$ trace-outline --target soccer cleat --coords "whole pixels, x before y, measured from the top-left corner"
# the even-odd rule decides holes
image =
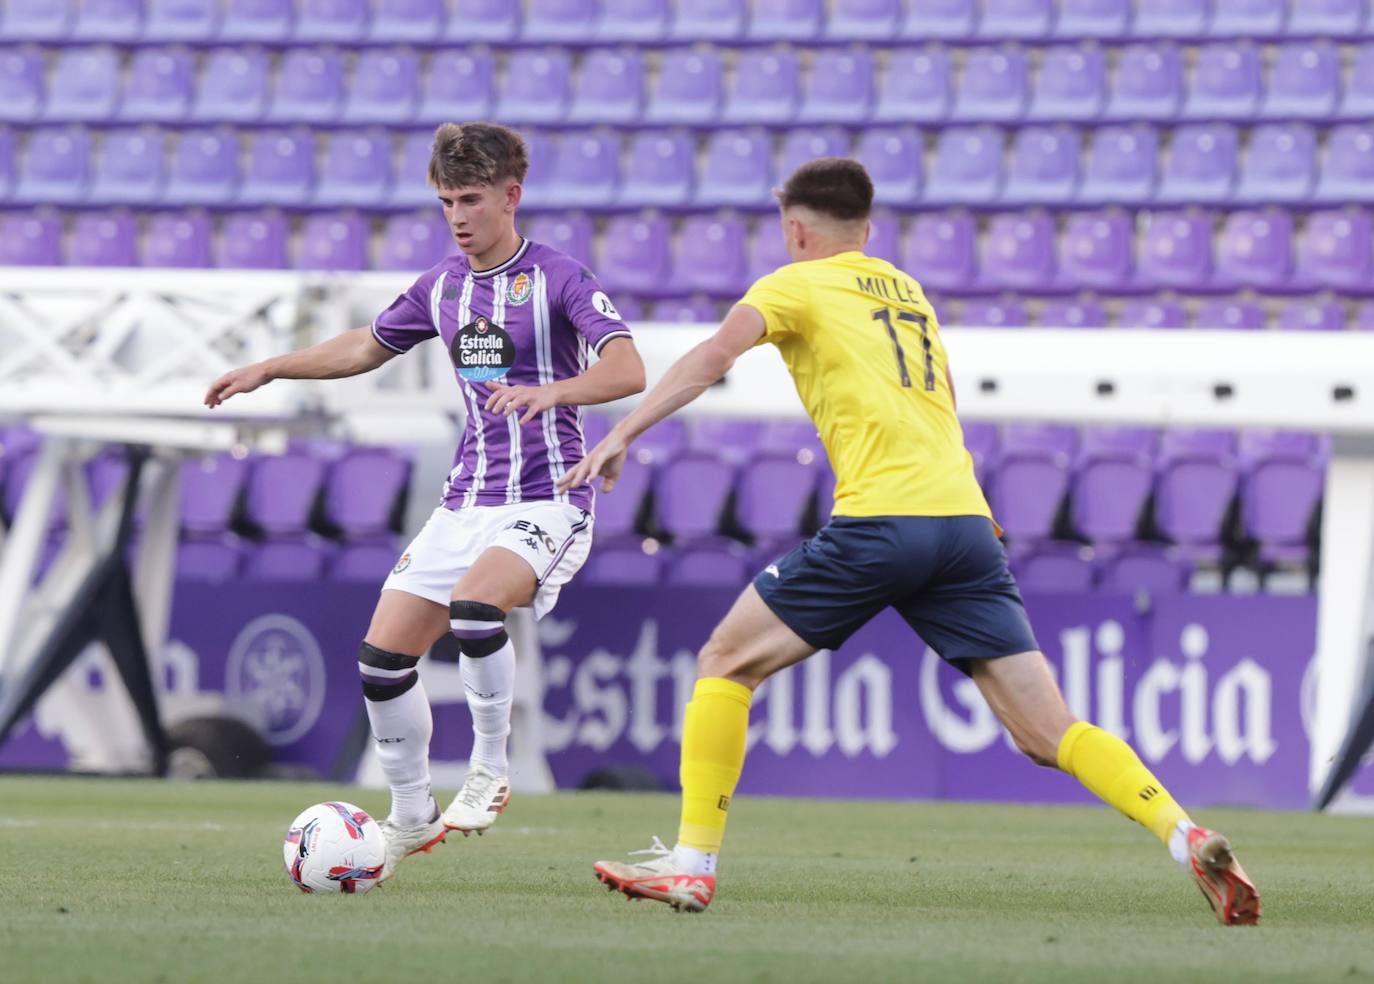
[[[462,787],[453,801],[441,816],[444,824],[449,830],[459,830],[466,836],[473,832],[481,834],[493,824],[497,816],[503,812],[507,805],[510,797],[508,777],[498,776],[483,766],[477,765],[470,769]]]
[[[437,814],[431,821],[415,825],[401,825],[388,818],[379,823],[386,842],[385,862],[379,881],[386,881],[392,877],[401,860],[411,855],[422,852],[427,853],[444,840],[448,831]]]
[[[599,881],[610,890],[617,890],[632,900],[651,899],[666,903],[676,911],[703,912],[711,902],[715,891],[715,876],[708,874],[696,874],[683,871],[674,861],[671,851],[655,835],[652,848],[630,853],[655,855],[654,859],[643,862],[629,862],[599,861],[594,864],[594,870]]]
[[[1208,829],[1195,826],[1188,832],[1189,868],[1193,878],[1211,906],[1219,922],[1224,925],[1257,925],[1260,919],[1261,909],[1260,895],[1235,857],[1230,845],[1224,836]]]

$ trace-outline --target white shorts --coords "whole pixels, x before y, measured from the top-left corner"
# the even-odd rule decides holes
[[[404,552],[382,588],[399,590],[448,606],[456,583],[489,547],[500,546],[523,558],[535,573],[538,586],[531,606],[537,619],[553,609],[561,589],[583,565],[591,548],[593,517],[576,506],[543,500],[506,505],[469,507],[457,510],[438,507]]]

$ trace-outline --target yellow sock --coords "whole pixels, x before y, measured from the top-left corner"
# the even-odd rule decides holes
[[[697,681],[692,699],[686,708],[682,746],[680,777],[683,793],[678,843],[706,853],[719,853],[723,838],[729,804],[743,767],[752,692],[748,687],[723,678],[705,678]]]
[[[1122,813],[1149,829],[1166,844],[1178,821],[1188,819],[1187,815],[1126,742],[1093,725],[1080,721],[1069,727],[1056,752],[1059,767],[1079,780],[1085,787]]]

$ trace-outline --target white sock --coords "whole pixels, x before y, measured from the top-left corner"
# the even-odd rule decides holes
[[[379,760],[392,792],[391,818],[400,824],[413,825],[432,820],[435,810],[435,803],[430,793],[429,746],[433,726],[431,708],[422,682],[418,680],[410,689],[391,699],[380,701],[364,699]]]
[[[705,852],[679,844],[674,847],[672,854],[672,859],[675,866],[689,874],[708,875],[716,873],[717,854]]]
[[[1170,834],[1168,844],[1169,851],[1174,860],[1182,865],[1188,865],[1190,860],[1190,854],[1188,846],[1188,834],[1195,825],[1188,820],[1180,820]]]
[[[471,766],[482,766],[500,777],[508,774],[507,743],[511,728],[511,714],[516,668],[513,642],[508,639],[501,648],[487,656],[475,658],[464,654],[461,659],[460,668],[468,705],[473,721],[474,743],[470,761]]]

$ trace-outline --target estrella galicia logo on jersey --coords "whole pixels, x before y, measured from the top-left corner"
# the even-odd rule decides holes
[[[464,327],[454,337],[450,350],[451,357],[459,376],[468,382],[485,382],[505,377],[514,364],[516,353],[515,345],[506,331],[484,316],[480,316]]]
[[[526,273],[521,272],[511,281],[507,289],[506,295],[508,303],[514,306],[519,306],[528,302],[533,295],[533,281]]]

